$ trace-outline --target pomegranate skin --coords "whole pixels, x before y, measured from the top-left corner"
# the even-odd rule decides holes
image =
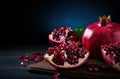
[[[83,47],[87,49],[91,54],[91,57],[96,58],[100,58],[100,60],[102,56],[101,54],[101,50],[100,46],[105,44],[109,44],[111,43],[120,41],[120,24],[116,23],[111,21],[110,16],[109,18],[105,16],[104,15],[102,19],[101,17],[99,22],[96,22],[88,26],[85,30],[82,37],[82,41]]]

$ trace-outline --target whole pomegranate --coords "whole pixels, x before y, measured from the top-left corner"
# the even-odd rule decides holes
[[[61,27],[57,29],[55,29],[51,32],[52,33],[48,35],[48,39],[49,39],[51,45],[56,46],[54,45],[66,44],[64,43],[69,44],[75,43],[79,46],[81,44],[81,40],[80,36],[69,27]]]
[[[120,71],[120,42],[114,42],[116,43],[112,43],[107,45],[103,45],[101,46],[102,54],[104,59],[111,67],[115,68],[115,69]]]
[[[99,17],[99,22],[96,22],[88,26],[85,30],[82,37],[82,43],[86,50],[87,48],[88,52],[89,50],[91,54],[91,57],[100,58],[101,58],[100,53],[101,53],[101,49],[100,46],[105,44],[109,44],[111,43],[120,41],[120,24],[116,23],[111,21],[111,17],[110,16],[106,17],[108,16],[102,16],[104,17]]]
[[[45,59],[52,65],[57,68],[61,68],[66,69],[75,68],[81,65],[87,60],[89,56],[89,52],[88,51],[81,47],[81,48],[77,46],[75,45],[77,44],[72,43],[74,44],[60,44],[59,46],[49,47],[47,52],[44,56]]]

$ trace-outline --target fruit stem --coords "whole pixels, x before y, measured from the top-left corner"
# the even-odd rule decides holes
[[[110,15],[108,16],[105,15],[101,17],[99,15],[99,24],[104,27],[111,22],[111,18]]]

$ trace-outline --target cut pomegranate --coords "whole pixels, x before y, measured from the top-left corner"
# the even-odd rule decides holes
[[[82,47],[80,48],[73,43],[74,44],[61,44],[61,45],[48,48],[48,50],[46,54],[45,53],[44,57],[49,63],[58,68],[75,68],[81,65],[87,60],[89,56],[89,52],[83,48]]]
[[[112,22],[110,16],[106,17],[108,16],[103,16],[102,18],[101,16],[99,22],[96,22],[88,26],[85,30],[82,37],[82,43],[85,48],[89,51],[90,51],[91,54],[89,55],[93,56],[90,58],[94,58],[93,57],[98,59],[98,58],[102,59],[101,50],[100,46],[104,44],[109,44],[113,42],[117,42],[120,41],[120,24],[116,23],[117,22]]]
[[[69,27],[60,27],[62,28],[55,29],[51,32],[52,33],[48,35],[49,40],[52,46],[53,44],[53,46],[55,45],[66,44],[64,43],[70,44],[74,42],[79,45],[81,44],[81,38],[80,37],[76,32],[72,31],[73,30]]]
[[[120,72],[120,42],[114,42],[116,43],[112,43],[107,45],[102,45],[101,48],[103,57],[106,62],[111,66],[117,70],[119,70]]]

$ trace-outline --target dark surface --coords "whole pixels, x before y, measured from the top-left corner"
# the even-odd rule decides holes
[[[42,74],[38,74],[27,72],[29,71],[25,68],[27,67],[21,67],[20,64],[21,60],[19,58],[20,55],[24,53],[27,55],[32,55],[30,54],[34,51],[44,51],[48,48],[44,46],[31,47],[29,46],[24,46],[22,47],[13,47],[15,48],[11,47],[8,47],[0,49],[0,62],[1,60],[0,65],[0,79],[52,79],[52,75]],[[64,77],[60,78],[63,79],[69,79],[69,76],[68,78]]]
[[[0,49],[0,62],[1,60],[0,65],[0,79],[52,79],[52,76],[53,72],[50,73],[52,74],[43,73],[41,70],[41,74],[39,70],[40,69],[35,70],[36,71],[38,70],[38,73],[34,72],[32,72],[32,73],[27,70],[28,65],[32,64],[35,62],[29,63],[28,64],[26,67],[21,67],[20,64],[21,60],[19,58],[20,55],[24,53],[24,54],[28,55],[32,55],[32,52],[35,51],[40,51],[45,52],[47,50],[48,46],[33,46],[35,47],[31,46],[33,47],[29,46],[21,46],[23,47],[19,46],[20,47],[16,46],[18,47],[8,47]],[[71,76],[68,77],[64,76],[60,76],[60,79],[72,79],[78,78],[77,77],[73,77],[71,78]],[[79,76],[79,78],[77,79],[84,79],[84,77],[89,79],[89,77],[88,76],[84,74],[80,77],[79,75],[78,73],[76,76]],[[112,74],[113,72],[113,77],[115,73],[115,76],[116,74],[118,79],[119,77],[120,79],[119,75],[117,75],[118,74],[120,73],[118,72],[113,71]],[[89,74],[90,78],[94,78],[93,76]],[[67,74],[67,73],[71,73],[68,71],[66,73],[68,76],[70,74]],[[74,75],[76,72],[74,74],[71,70],[72,75]],[[103,74],[102,73],[104,79],[104,76],[107,76]],[[109,74],[107,71],[108,74],[107,77]],[[63,72],[62,74],[64,75]],[[98,74],[100,77],[99,73]],[[35,69],[31,69],[33,70]]]
[[[87,63],[92,64],[96,63],[97,65],[97,66],[101,67],[99,66],[104,66],[105,68],[103,69],[101,68],[100,67],[98,71],[89,71],[87,70],[88,66],[87,65],[89,64],[84,64],[77,68],[71,69],[57,69],[46,61],[44,60],[38,63],[35,63],[28,66],[27,68],[30,72],[35,73],[50,74],[54,74],[55,72],[59,72],[61,76],[63,76],[75,78],[90,79],[106,79],[111,78],[111,79],[115,78],[119,79],[120,77],[119,72],[112,68],[106,63],[102,61],[94,60],[96,59],[91,59],[89,58],[87,62]]]

